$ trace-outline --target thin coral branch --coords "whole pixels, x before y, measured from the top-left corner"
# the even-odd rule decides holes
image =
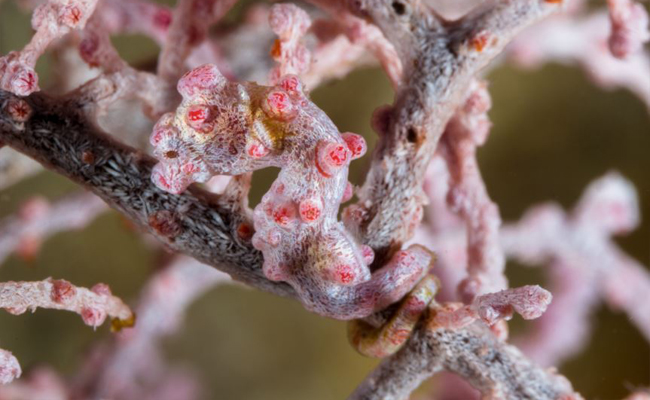
[[[27,157],[9,148],[0,149],[0,191],[24,179],[32,176],[43,170],[38,163]]]
[[[631,54],[623,61],[612,56],[606,45],[609,22],[605,13],[597,13],[583,18],[556,16],[522,33],[507,50],[507,56],[520,66],[530,68],[549,62],[555,62],[582,67],[587,75],[599,86],[609,89],[621,87],[629,90],[636,95],[650,108],[650,54],[642,49]]]
[[[136,311],[138,318],[137,325],[132,329],[119,333],[116,341],[106,353],[99,365],[92,365],[93,398],[144,398],[146,392],[153,399],[151,392],[156,392],[152,386],[161,384],[170,373],[160,360],[159,349],[161,339],[172,334],[182,326],[184,314],[191,303],[219,283],[230,281],[228,276],[191,258],[179,256],[151,279],[143,290],[143,296]]]
[[[111,33],[141,33],[153,39],[160,45],[164,43],[169,27],[172,22],[172,10],[158,3],[140,0],[111,0],[101,2],[99,6],[103,7],[98,14],[103,19],[104,25],[108,28]]]
[[[0,397],[4,400],[22,400],[26,399],[33,400],[71,400],[66,385],[66,383],[53,369],[40,367],[33,370],[25,377],[8,385],[0,386]]]
[[[552,203],[532,207],[518,222],[507,224],[499,231],[499,240],[508,258],[527,265],[544,266],[549,282],[548,286],[553,295],[553,302],[544,315],[532,324],[528,334],[514,339],[523,352],[541,365],[557,365],[581,351],[587,343],[591,328],[590,317],[598,303],[604,300],[614,309],[619,309],[629,314],[631,322],[650,340],[650,327],[647,295],[650,289],[650,274],[645,266],[628,256],[614,243],[611,236],[632,231],[639,221],[638,200],[630,183],[616,173],[610,173],[591,184],[572,213],[565,213],[560,206]],[[439,256],[434,271],[442,280],[444,286],[453,286],[463,279],[463,267],[467,262],[465,227],[459,222],[444,216],[444,201],[437,199],[438,215],[445,221],[446,231],[423,226],[413,242],[431,246]],[[465,324],[467,313],[453,312],[449,316],[455,318],[460,326]],[[445,176],[435,167],[428,172],[437,180]],[[450,292],[445,298],[452,300],[457,298]]]
[[[89,107],[92,103],[92,111],[96,114],[103,114],[109,106],[122,99],[137,98],[143,102],[149,114],[156,116],[172,108],[178,100],[176,93],[170,93],[174,87],[158,76],[147,72],[140,71],[130,66],[122,59],[110,40],[108,22],[98,13],[92,17],[82,33],[82,39],[79,45],[80,56],[92,67],[100,67],[104,73],[80,87],[70,95],[78,97],[86,97]]]
[[[275,68],[271,70],[269,84],[278,84],[282,77],[290,74],[299,76],[309,70],[311,62],[311,54],[303,43],[304,37],[311,25],[311,20],[308,14],[300,8],[292,4],[276,4],[271,9],[269,16],[269,23],[271,28],[278,37],[273,46],[271,54],[274,59],[278,64]]]
[[[20,377],[22,372],[20,365],[17,359],[13,356],[11,352],[4,350],[0,349],[0,386],[5,385]]]
[[[310,1],[328,13],[332,19],[332,23],[345,35],[351,43],[362,47],[368,50],[382,66],[386,73],[394,88],[397,88],[402,78],[403,70],[402,62],[398,56],[395,47],[386,38],[378,27],[370,23],[364,19],[354,15],[349,8],[347,2],[339,0],[334,1],[312,0]]]
[[[229,9],[235,4],[236,0],[180,0],[174,11],[166,40],[160,54],[157,74],[160,78],[174,87],[176,82],[184,72],[186,59],[194,48],[205,40],[209,27],[224,16]]]
[[[44,4],[39,5],[35,10],[32,17],[32,27],[37,31],[30,41],[21,52],[11,52],[7,55],[0,58],[0,88],[22,96],[26,96],[35,91],[39,90],[38,77],[34,70],[37,60],[45,51],[48,45],[53,41],[62,37],[73,30],[83,28],[93,13],[97,4],[98,0],[78,0],[64,1],[50,0]]]
[[[473,82],[470,86],[467,99],[449,122],[441,140],[440,151],[447,164],[449,175],[449,187],[447,193],[447,201],[451,209],[462,217],[466,223],[468,264],[467,269],[468,277],[462,281],[458,288],[462,301],[470,304],[476,295],[505,289],[508,285],[505,275],[505,257],[499,241],[499,229],[501,222],[498,206],[491,200],[481,176],[476,156],[477,147],[485,143],[491,124],[486,114],[492,104],[485,83]]]
[[[589,329],[589,316],[598,299],[604,299],[613,309],[621,309],[629,315],[632,323],[650,340],[650,310],[647,299],[650,288],[650,274],[646,268],[620,250],[610,236],[631,231],[639,222],[638,200],[632,184],[614,172],[592,182],[575,208],[568,216],[558,205],[549,204],[536,207],[530,210],[519,223],[507,226],[501,233],[503,245],[509,256],[527,264],[551,263],[552,289],[559,299],[558,303],[551,306],[549,312],[533,324],[531,334],[521,343],[523,350],[544,365],[556,364],[573,355],[584,346]],[[562,335],[558,333],[556,327],[564,322]]]
[[[508,320],[512,318],[514,312],[518,313],[526,320],[539,318],[544,313],[551,302],[552,296],[550,292],[536,285],[530,285],[517,288],[503,290],[499,292],[486,294],[475,297],[472,304],[464,306],[453,303],[443,305],[442,309],[438,311],[433,319],[436,325],[449,328],[457,328],[466,326],[476,320],[480,319],[491,326],[502,320]]]
[[[0,307],[15,315],[19,315],[29,310],[33,311],[37,308],[43,308],[72,311],[80,315],[86,324],[93,327],[101,326],[107,317],[123,321],[127,324],[135,318],[132,312],[119,298],[112,295],[107,285],[103,284],[97,284],[91,290],[75,286],[65,280],[57,280],[48,279],[38,282],[10,282],[0,283]]]
[[[95,219],[95,217],[107,209],[106,204],[100,199],[89,193],[80,193],[62,199],[52,204],[41,198],[32,198],[24,204],[15,216],[11,216],[0,222],[0,265],[13,252],[17,252],[21,257],[29,259],[33,258],[39,250],[41,245],[47,238],[60,232],[72,229],[81,229]]]
[[[641,50],[646,42],[650,41],[650,31],[648,14],[642,4],[629,0],[608,0],[608,4],[611,27],[611,32],[608,42],[610,51],[615,57],[623,59]]]
[[[363,46],[350,42],[348,38],[341,34],[338,34],[332,38],[323,37],[319,44],[313,52],[313,62],[309,70],[302,77],[306,87],[311,90],[323,83],[335,79],[341,79],[355,69],[366,66],[374,66],[376,62]],[[316,21],[313,26],[316,28],[322,25]],[[318,29],[316,32],[318,36]]]
[[[650,390],[646,389],[647,390],[639,390],[631,394],[627,397],[626,396],[625,400],[650,400]]]
[[[213,62],[225,76],[232,80],[266,82],[269,74],[269,70],[273,69],[273,55],[269,56],[269,49],[277,53],[278,48],[275,35],[268,25],[269,9],[263,4],[257,4],[249,9],[243,21],[236,28],[218,35],[211,41],[211,45],[219,49],[220,57],[205,58],[191,57],[194,66]],[[352,71],[360,67],[377,65],[377,61],[363,44],[351,41],[338,21],[327,19],[316,19],[307,33],[313,35],[318,41],[311,52],[311,62],[308,69],[300,74],[301,80],[309,91],[330,80],[342,78]],[[302,36],[301,41],[310,42]],[[246,47],[246,52],[239,51]]]

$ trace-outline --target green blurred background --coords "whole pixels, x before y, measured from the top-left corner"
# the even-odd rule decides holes
[[[639,193],[643,218],[650,215],[650,115],[645,106],[627,91],[603,91],[591,85],[581,70],[549,64],[536,71],[523,71],[503,65],[488,75],[494,105],[490,114],[494,125],[489,141],[479,152],[481,168],[491,196],[499,204],[505,220],[517,219],[529,205],[553,199],[570,208],[588,183],[613,168],[634,182]],[[305,311],[298,303],[240,287],[222,286],[211,291],[190,308],[183,331],[164,341],[165,351],[171,361],[195,368],[205,388],[205,399],[340,399],[349,394],[377,362],[358,356],[346,341],[345,323],[321,318]],[[158,255],[113,212],[105,214],[82,231],[61,233],[47,242],[35,260],[28,261],[13,257],[0,267],[0,280],[39,280],[51,276],[89,287],[98,281],[108,283],[116,295],[133,302],[148,275],[158,266]],[[650,346],[623,314],[612,312],[604,306],[594,314],[594,330],[587,350],[559,368],[587,399],[618,399],[628,393],[631,388],[650,385]],[[111,334],[105,326],[95,332],[84,325],[76,314],[41,310],[17,317],[0,312],[0,347],[14,352],[26,370],[40,364],[49,364],[64,374],[73,374],[88,348]],[[356,72],[343,80],[324,85],[313,93],[313,100],[326,111],[341,130],[362,133],[372,146],[375,136],[368,125],[373,108],[392,102],[392,92],[383,74],[375,68]],[[36,194],[55,199],[76,189],[72,183],[52,173],[43,173],[0,193],[0,218],[13,213],[19,204]],[[11,1],[0,2],[0,55],[24,45],[31,35],[28,15],[18,10]],[[113,42],[128,61],[135,64],[152,59],[158,49],[150,40],[137,36],[119,36]],[[627,252],[645,265],[650,265],[650,217],[633,233],[617,240]],[[542,271],[508,264],[508,275],[513,286],[530,283],[545,283]],[[254,200],[259,198],[272,179],[272,173],[256,173]],[[361,184],[368,161],[368,156],[354,163],[351,180]],[[45,88],[49,80],[48,57],[44,57],[37,68]],[[513,336],[527,325],[515,318]]]

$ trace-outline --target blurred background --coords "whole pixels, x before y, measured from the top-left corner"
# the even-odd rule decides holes
[[[609,170],[617,170],[634,183],[639,193],[643,222],[635,232],[616,240],[625,251],[644,265],[650,265],[650,112],[642,102],[625,90],[604,91],[592,85],[581,70],[550,64],[535,70],[522,71],[505,64],[493,70],[487,75],[494,104],[490,116],[494,124],[488,143],[479,151],[479,161],[490,194],[499,206],[505,221],[518,219],[530,205],[554,199],[570,210],[587,184]],[[204,387],[204,399],[341,399],[348,395],[377,362],[360,356],[347,344],[345,323],[321,318],[305,311],[298,303],[236,286],[222,285],[208,292],[190,308],[180,333],[165,340],[163,349],[170,362],[194,369]],[[47,241],[36,257],[28,259],[14,256],[0,266],[0,280],[40,280],[50,276],[88,287],[100,281],[109,284],[115,294],[134,304],[147,277],[160,266],[160,255],[114,211],[107,212],[82,231],[64,232]],[[650,346],[626,317],[603,306],[593,315],[594,329],[587,350],[558,368],[587,399],[616,399],[625,396],[631,389],[650,385]],[[94,331],[83,324],[78,316],[63,312],[42,310],[16,317],[0,311],[0,347],[14,352],[25,370],[46,363],[68,377],[78,369],[88,348],[112,335],[106,325]],[[323,85],[312,93],[312,98],[332,118],[341,131],[361,132],[372,146],[376,138],[368,123],[374,107],[392,102],[392,89],[380,70],[368,69],[352,73],[345,79]],[[38,194],[53,200],[78,189],[71,182],[47,171],[0,192],[0,219],[13,213],[20,204]],[[10,1],[0,1],[0,54],[23,47],[31,35],[29,16]],[[134,65],[154,59],[158,49],[152,41],[140,36],[117,36],[113,40],[122,55]],[[544,272],[509,263],[507,271],[512,286],[544,282]],[[274,172],[255,173],[252,206],[271,183]],[[47,55],[40,60],[37,70],[44,88],[53,83]],[[361,184],[368,164],[368,156],[353,163],[351,182]],[[513,337],[527,325],[516,317],[512,324]],[[419,393],[432,390],[426,386]]]

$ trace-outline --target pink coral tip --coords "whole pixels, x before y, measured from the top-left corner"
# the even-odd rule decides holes
[[[63,303],[73,298],[76,294],[76,289],[70,282],[63,280],[53,280],[52,283],[53,286],[51,294],[51,298],[53,302],[59,303]]]
[[[223,85],[226,80],[215,65],[211,64],[205,64],[187,72],[178,82],[177,88],[180,94],[185,98],[189,98],[194,96],[199,93],[215,89]]]
[[[361,157],[367,152],[367,147],[365,139],[360,135],[352,133],[347,132],[342,134],[343,139],[352,153],[352,159],[356,159]]]
[[[19,96],[27,96],[36,91],[39,90],[38,83],[38,76],[31,67],[24,66],[18,69],[9,79],[9,91]]]
[[[294,96],[302,94],[302,84],[299,78],[295,75],[287,75],[282,77],[279,83],[279,86],[288,93]]]
[[[103,324],[107,316],[105,312],[100,309],[89,307],[84,307],[81,311],[81,316],[85,324],[89,326],[97,327]]]

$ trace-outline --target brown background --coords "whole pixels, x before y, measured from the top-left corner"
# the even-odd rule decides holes
[[[618,241],[626,251],[645,265],[650,265],[650,113],[640,101],[626,91],[603,91],[593,86],[579,69],[550,65],[535,71],[521,71],[504,65],[488,75],[494,106],[490,114],[494,124],[489,142],[479,151],[480,163],[490,194],[500,206],[504,220],[517,219],[530,204],[554,199],[566,207],[572,206],[588,182],[615,168],[634,182],[639,192],[644,220],[640,228]],[[205,386],[205,399],[285,400],[290,399],[340,399],[349,394],[376,362],[357,355],[346,342],[345,323],[320,318],[304,311],[298,303],[244,288],[223,286],[210,291],[190,308],[183,332],[165,341],[165,351],[172,361],[194,368]],[[133,302],[144,281],[156,265],[156,256],[114,211],[101,216],[85,230],[60,234],[48,241],[36,259],[28,261],[13,257],[0,268],[0,281],[41,279],[51,276],[89,287],[99,281],[108,283],[116,294]],[[604,306],[595,311],[593,335],[586,351],[559,368],[588,399],[615,399],[624,396],[633,387],[650,385],[650,347],[624,314],[613,312]],[[17,317],[0,312],[0,347],[13,351],[26,369],[45,362],[65,374],[73,374],[88,347],[111,334],[105,326],[93,332],[74,314],[41,310]],[[342,131],[362,132],[372,145],[375,139],[368,122],[373,108],[392,101],[392,90],[379,70],[356,71],[343,81],[328,84],[312,93],[314,101],[324,109]],[[11,214],[21,202],[38,193],[53,199],[76,189],[69,181],[48,172],[0,193],[0,217]],[[11,2],[0,2],[0,55],[24,45],[30,36],[29,16],[19,12]],[[151,41],[140,37],[116,37],[115,42],[123,56],[134,63],[152,58],[158,49]],[[543,271],[508,264],[508,273],[513,286],[529,283],[544,284]],[[272,180],[273,172],[256,173],[253,205]],[[368,161],[367,157],[354,163],[351,181],[360,184]],[[46,56],[38,65],[44,88],[50,82]],[[527,326],[515,318],[513,335]]]

